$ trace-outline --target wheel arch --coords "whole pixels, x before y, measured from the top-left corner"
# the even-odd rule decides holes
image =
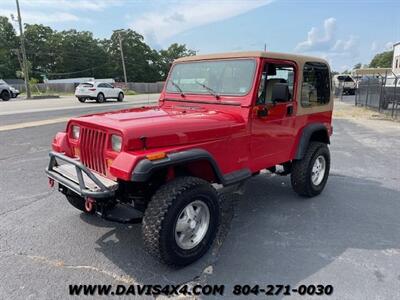
[[[326,144],[330,144],[330,139],[327,127],[321,123],[314,123],[310,124],[303,128],[300,134],[300,138],[294,158],[295,159],[302,159],[304,156],[310,142],[313,141],[321,142]]]
[[[11,95],[11,91],[5,88],[0,91],[0,96],[3,92],[7,92],[10,96]]]
[[[215,160],[210,153],[202,149],[193,149],[169,154],[167,158],[157,161],[153,161],[146,159],[141,160],[132,171],[131,180],[135,182],[145,182],[151,179],[156,174],[161,172],[168,173],[168,170],[172,169],[176,173],[182,173],[177,175],[188,175],[201,178],[209,182],[221,183],[223,184],[226,182]]]

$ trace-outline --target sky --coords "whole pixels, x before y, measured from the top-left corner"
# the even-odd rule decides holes
[[[23,22],[45,24],[57,30],[75,29],[91,31],[97,38],[108,38],[114,29],[130,28],[143,35],[146,42],[156,49],[166,48],[172,43],[182,43],[201,54],[232,51],[263,50],[265,44],[268,51],[306,54],[322,57],[328,60],[335,71],[350,69],[359,62],[367,65],[375,54],[392,48],[393,43],[400,42],[400,0],[318,0],[192,0],[31,0],[19,0]],[[0,14],[8,17],[12,14],[16,15],[16,5],[14,0],[0,0]]]

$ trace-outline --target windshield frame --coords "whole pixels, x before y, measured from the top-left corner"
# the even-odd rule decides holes
[[[167,79],[165,83],[165,93],[170,94],[179,95],[183,94],[179,91],[172,91],[168,90],[168,85],[170,80],[172,80],[171,76],[174,69],[177,65],[188,64],[200,63],[216,61],[241,61],[246,60],[254,62],[254,69],[252,73],[249,87],[246,93],[242,94],[220,94],[217,90],[218,96],[220,102],[224,98],[243,98],[248,96],[253,90],[257,72],[258,66],[258,62],[256,58],[252,57],[241,57],[239,58],[224,58],[201,60],[197,60],[178,62],[173,64],[171,68]],[[216,98],[215,95],[211,94],[208,90],[201,93],[188,91],[183,91],[184,95],[194,95],[203,97],[204,96],[208,96],[212,98]]]

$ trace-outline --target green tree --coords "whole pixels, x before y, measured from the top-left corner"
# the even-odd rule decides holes
[[[49,74],[50,76],[63,78],[68,77],[93,77],[102,78],[107,75],[108,65],[108,55],[104,46],[104,43],[94,38],[91,32],[85,31],[79,32],[74,30],[57,32],[52,43],[52,49],[50,53],[51,58],[54,62],[53,72]]]
[[[165,50],[160,50],[159,53],[160,57],[159,60],[159,64],[160,74],[162,78],[162,79],[166,79],[170,67],[175,59],[186,56],[191,56],[196,55],[196,52],[187,48],[185,44],[181,45],[177,44],[178,43],[173,43]]]
[[[122,35],[121,36],[124,56],[127,73],[127,77],[128,81],[136,81],[151,82],[160,80],[160,75],[157,68],[158,53],[149,47],[144,41],[143,36],[132,30],[128,29],[118,33],[114,32],[107,44],[107,48],[113,68],[111,75],[118,80],[123,81],[123,73],[119,43],[119,39],[118,34]]]
[[[393,54],[393,49],[392,51],[388,51],[377,54],[374,57],[371,61],[369,65],[369,67],[374,68],[379,68],[377,67],[384,68],[389,68],[392,66]]]
[[[16,35],[15,31],[12,25],[9,21],[7,17],[0,16],[0,78],[16,78],[16,73],[20,68],[16,51],[19,47],[18,39]]]
[[[114,32],[110,39],[96,39],[91,32],[73,30],[57,31],[47,26],[39,24],[25,24],[26,49],[31,77],[41,81],[45,76],[49,79],[79,77],[112,78],[123,82],[123,75],[118,34]],[[172,44],[167,50],[156,51],[144,42],[144,37],[131,29],[120,32],[125,59],[128,81],[135,81],[152,82],[162,80],[166,77],[170,66],[174,59],[184,56],[195,55],[194,51],[187,49],[186,45]],[[0,17],[0,77],[15,77],[17,73],[21,74],[18,58],[15,51],[19,46],[19,41],[12,26],[5,17]]]
[[[360,69],[362,68],[362,63],[361,62],[356,64],[355,64],[353,68],[353,70]]]
[[[40,79],[42,74],[46,74],[53,71],[55,66],[54,61],[54,54],[52,49],[54,48],[54,37],[56,33],[49,27],[41,25],[33,25],[25,24],[25,33],[27,58],[31,65],[31,77],[38,79]]]

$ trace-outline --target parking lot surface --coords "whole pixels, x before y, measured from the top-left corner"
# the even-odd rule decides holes
[[[0,117],[0,299],[59,299],[68,297],[68,284],[179,284],[183,283],[226,284],[226,298],[232,298],[230,291],[234,284],[289,284],[295,287],[301,284],[332,284],[335,293],[328,299],[399,299],[400,295],[400,217],[400,125],[389,121],[354,119],[344,113],[347,103],[337,106],[342,113],[334,121],[334,134],[331,141],[332,167],[327,186],[320,196],[310,199],[299,198],[291,189],[289,177],[275,176],[265,173],[248,181],[240,194],[226,191],[223,225],[212,251],[197,262],[183,269],[172,269],[157,262],[144,251],[140,225],[125,225],[112,223],[93,216],[84,215],[69,205],[60,193],[49,189],[44,171],[47,163],[51,140],[55,133],[64,129],[65,121],[44,122],[92,112],[123,108],[142,104],[139,96],[128,103],[107,106],[87,104],[76,109],[65,103],[63,107],[51,106],[46,112],[38,112],[39,106],[10,109]],[[17,126],[10,130],[3,126]],[[305,298],[294,295],[289,298]]]

